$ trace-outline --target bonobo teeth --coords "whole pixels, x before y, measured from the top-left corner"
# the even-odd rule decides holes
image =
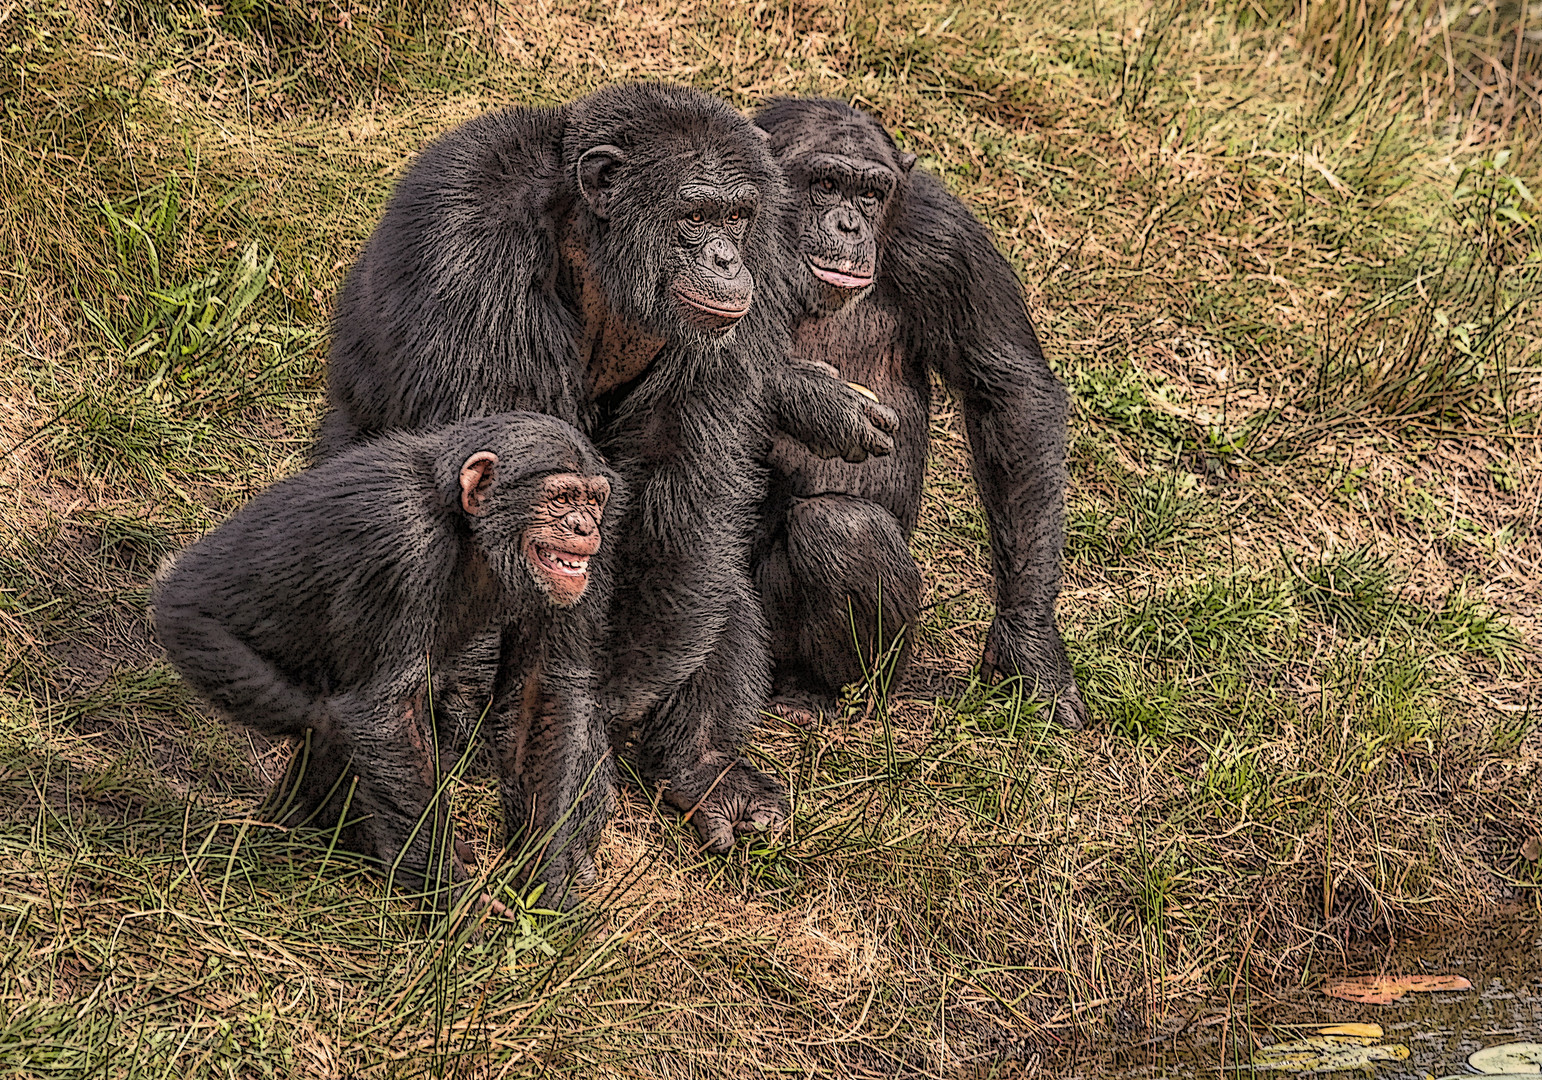
[[[588,556],[578,556],[544,547],[537,548],[542,559],[564,571],[576,574],[586,573],[589,560]]]

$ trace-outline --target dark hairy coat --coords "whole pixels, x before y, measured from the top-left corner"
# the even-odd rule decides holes
[[[504,639],[496,691],[499,701],[484,732],[500,755],[507,831],[556,832],[542,876],[558,899],[565,879],[588,871],[588,845],[608,813],[613,773],[595,703],[594,649],[603,631],[610,590],[607,551],[591,560],[587,590],[572,606],[554,607],[535,579],[520,546],[543,478],[561,472],[611,480],[613,505],[620,507],[622,485],[581,432],[554,417],[510,412],[424,433],[388,435],[344,451],[264,491],[160,570],[150,600],[157,636],[185,681],[227,719],[276,736],[311,736],[292,818],[331,828],[347,816],[343,844],[392,865],[409,882],[445,875],[455,861],[447,843],[448,819],[434,793],[441,773],[466,742],[468,717],[449,718],[442,706],[458,656],[491,633]],[[499,458],[485,510],[474,517],[462,509],[461,464],[482,450]],[[543,712],[520,708],[535,681],[549,706]]]
[[[867,384],[901,419],[895,454],[861,468],[813,458],[785,439],[772,451],[773,482],[755,569],[773,629],[777,692],[794,709],[827,709],[842,684],[861,678],[880,647],[873,629],[882,606],[887,640],[908,632],[919,612],[920,577],[907,548],[919,512],[928,444],[933,372],[942,378],[961,403],[975,478],[987,514],[997,615],[986,640],[985,666],[1016,676],[1056,704],[1057,719],[1074,728],[1086,714],[1054,618],[1062,557],[1067,395],[1045,360],[1016,276],[981,222],[931,174],[911,170],[916,157],[901,152],[877,120],[841,101],[780,98],[755,114],[790,185],[781,238],[796,305],[789,318],[794,356],[831,363],[847,378]],[[839,231],[822,226],[839,193],[822,196],[815,189],[831,156],[875,168],[894,187],[866,222],[858,219],[864,203],[854,201]],[[830,262],[859,234],[874,243],[870,286],[845,292],[828,288],[806,262]],[[852,617],[865,654],[854,655]]]
[[[618,536],[612,630],[605,645],[602,702],[613,738],[646,781],[663,783],[665,800],[687,811],[713,850],[725,850],[737,832],[774,826],[786,811],[780,785],[739,757],[769,688],[764,625],[748,572],[757,513],[765,491],[764,453],[778,424],[804,437],[820,451],[855,458],[887,448],[882,417],[837,379],[785,371],[788,299],[773,232],[786,193],[760,132],[723,102],[685,87],[616,85],[555,109],[514,107],[473,119],[428,146],[404,176],[339,296],[333,326],[326,414],[317,447],[323,459],[370,435],[517,408],[559,415],[587,433],[632,488],[632,509]],[[695,177],[727,190],[752,185],[759,205],[738,250],[756,285],[751,309],[726,332],[702,330],[682,318],[669,286],[689,269],[676,245],[679,187]],[[617,162],[602,213],[579,185],[581,162],[598,147]]]

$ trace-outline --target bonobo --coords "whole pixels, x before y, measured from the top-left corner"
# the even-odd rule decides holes
[[[556,109],[513,107],[473,119],[426,148],[401,181],[337,298],[328,366],[328,405],[316,451],[323,458],[372,435],[518,408],[559,415],[586,432],[633,488],[635,512],[617,536],[615,601],[605,644],[602,702],[612,739],[645,781],[662,785],[665,801],[690,815],[709,850],[726,851],[739,833],[771,828],[786,815],[782,786],[740,756],[769,689],[765,629],[748,568],[757,508],[765,494],[764,454],[774,425],[822,453],[853,461],[891,449],[895,416],[818,367],[787,365],[786,299],[772,227],[785,197],[780,174],[758,129],[717,98],[680,86],[615,85]]]
[[[185,681],[226,719],[275,736],[311,737],[271,806],[290,805],[280,824],[341,825],[341,844],[390,866],[408,883],[440,884],[466,876],[451,844],[436,752],[452,753],[434,706],[458,653],[490,631],[503,633],[489,737],[499,763],[506,838],[537,841],[550,831],[536,876],[548,884],[545,900],[572,904],[566,883],[593,877],[589,846],[610,811],[614,768],[594,699],[592,653],[609,595],[601,548],[601,520],[618,503],[621,483],[578,430],[550,416],[516,412],[462,423],[430,433],[390,435],[348,450],[262,493],[160,571],[150,599],[157,636]]]
[[[773,482],[755,558],[755,573],[772,634],[774,711],[805,724],[834,705],[842,685],[857,681],[890,648],[901,670],[908,658],[920,601],[920,575],[907,547],[919,510],[928,445],[932,371],[938,372],[961,401],[978,488],[988,516],[997,614],[986,639],[983,668],[1015,677],[1053,703],[1055,720],[1070,728],[1082,727],[1087,716],[1054,618],[1062,554],[1066,394],[1044,360],[1015,275],[980,223],[930,174],[912,172],[916,155],[901,152],[877,121],[839,101],[776,99],[756,115],[793,194],[780,224],[796,301],[790,320],[794,356],[831,365],[845,378],[864,384],[899,415],[901,436],[895,454],[859,469],[814,457],[792,440],[781,439],[772,451]]]

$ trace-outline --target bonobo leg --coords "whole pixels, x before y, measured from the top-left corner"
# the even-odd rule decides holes
[[[909,661],[914,622],[919,612],[920,575],[899,522],[882,507],[854,496],[830,494],[794,500],[786,516],[785,534],[776,537],[757,567],[757,582],[771,628],[774,669],[770,710],[800,724],[814,723],[822,712],[833,709],[843,685],[860,681],[892,661],[894,677],[902,673]]]
[[[595,872],[591,850],[613,807],[616,770],[605,731],[592,695],[591,678],[586,669],[565,669],[560,647],[547,662],[516,678],[500,676],[501,692],[492,717],[492,740],[500,763],[502,809],[507,848],[526,854],[525,880],[545,882],[541,904],[569,911],[582,899],[572,885],[593,883]]]
[[[394,863],[396,885],[408,891],[437,889],[470,876],[456,853],[447,796],[435,797],[443,774],[453,765],[453,752],[447,745],[437,764],[432,726],[424,694],[346,693],[327,700],[321,723],[311,733],[308,754],[302,744],[285,776],[265,802],[263,810],[278,817],[278,823],[296,827],[301,824],[337,834],[339,846],[380,862],[388,872]],[[441,907],[448,897],[440,897],[435,903]]]
[[[635,765],[645,783],[663,782],[663,800],[689,816],[708,851],[721,854],[731,849],[738,835],[775,829],[786,819],[787,807],[782,785],[753,766],[738,752],[751,735],[768,688],[764,631],[747,578],[735,579],[722,606],[732,613],[709,656],[693,675],[636,723]]]

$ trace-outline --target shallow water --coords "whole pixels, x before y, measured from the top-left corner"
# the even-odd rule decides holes
[[[1374,1076],[1380,1080],[1417,1080],[1471,1072],[1465,1060],[1475,1049],[1515,1041],[1542,1041],[1542,920],[1530,915],[1506,917],[1490,925],[1351,956],[1343,975],[1452,974],[1465,976],[1473,985],[1471,992],[1411,993],[1389,1005],[1362,1004],[1334,999],[1313,991],[1293,991],[1276,1000],[1254,1001],[1250,1015],[1231,1018],[1225,1073],[1218,1069],[1222,1059],[1221,1027],[1210,1009],[1199,1020],[1212,1026],[1192,1028],[1147,1048],[1114,1051],[1083,1062],[1068,1076],[1128,1080],[1255,1075],[1246,1065],[1249,1047],[1285,1042],[1306,1033],[1291,1025],[1342,1023],[1377,1023],[1386,1031],[1379,1043],[1402,1043],[1412,1051],[1407,1061],[1375,1064],[1370,1074],[1363,1070],[1310,1074],[1317,1076]],[[1257,1072],[1260,1077],[1286,1077],[1300,1074],[1271,1069]],[[1241,1069],[1230,1068],[1239,1058],[1244,1064]]]

